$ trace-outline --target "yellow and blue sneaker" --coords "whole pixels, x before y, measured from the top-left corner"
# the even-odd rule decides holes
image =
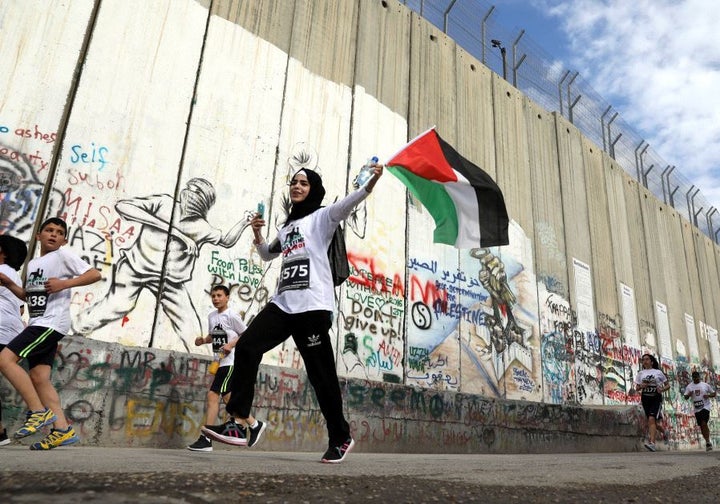
[[[72,426],[68,426],[67,430],[62,430],[52,429],[50,433],[42,440],[29,446],[31,450],[49,450],[61,446],[73,444],[79,441],[79,438],[76,434]]]
[[[43,427],[56,421],[56,416],[50,409],[46,408],[44,410],[27,412],[27,417],[23,426],[15,432],[14,437],[19,439],[34,434]]]

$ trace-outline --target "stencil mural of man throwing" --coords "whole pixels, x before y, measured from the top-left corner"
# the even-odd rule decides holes
[[[203,335],[201,322],[185,284],[192,278],[193,269],[201,247],[207,243],[227,248],[234,246],[249,223],[244,217],[226,233],[207,222],[208,212],[215,203],[216,195],[213,185],[203,178],[191,178],[180,192],[177,211],[171,228],[170,224],[175,200],[170,194],[161,194],[118,201],[115,208],[123,218],[143,225],[135,241],[129,248],[121,250],[113,280],[107,293],[96,303],[79,313],[74,328],[75,333],[87,334],[113,321],[123,318],[135,308],[139,296],[143,289],[148,289],[159,301],[172,326],[187,352],[197,336]]]

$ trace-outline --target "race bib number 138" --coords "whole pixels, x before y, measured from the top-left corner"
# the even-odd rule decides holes
[[[29,317],[34,318],[41,317],[46,311],[48,295],[43,285],[32,287],[26,290],[26,299],[29,309]]]

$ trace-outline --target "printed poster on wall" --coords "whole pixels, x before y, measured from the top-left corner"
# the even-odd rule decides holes
[[[634,294],[634,289],[621,282],[620,287],[623,324],[623,333],[625,342],[628,347],[639,348],[640,346],[638,334],[638,327],[635,301]]]
[[[714,328],[708,325],[706,325],[708,340],[711,354],[712,362],[714,368],[716,373],[720,370],[720,345],[718,339],[718,331]]]
[[[655,301],[656,322],[657,334],[658,334],[660,355],[665,358],[670,359],[672,358],[672,353],[671,340],[667,308],[665,304]]]
[[[691,361],[695,362],[699,361],[699,351],[698,347],[696,331],[694,319],[689,313],[685,313],[685,322],[689,352],[689,357]]]
[[[576,297],[577,307],[577,325],[579,330],[583,332],[594,332],[596,327],[595,320],[593,296],[591,272],[589,265],[573,257],[573,267]]]

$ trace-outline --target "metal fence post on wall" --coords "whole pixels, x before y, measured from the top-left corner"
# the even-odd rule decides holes
[[[666,205],[668,203],[667,198],[667,193],[669,189],[668,187],[666,190],[666,184],[665,177],[667,172],[671,169],[671,165],[667,165],[667,166],[661,173],[661,183],[663,195],[663,200]]]
[[[669,204],[674,208],[675,208],[674,198],[674,194],[679,190],[680,186],[678,184],[669,195],[669,200],[670,200]]]
[[[446,35],[447,33],[447,29],[449,14],[450,12],[457,0],[451,0],[451,1],[444,13],[444,22],[443,31]]]
[[[582,97],[582,95],[578,95],[572,103],[569,108],[569,121],[574,124],[574,120],[573,111],[574,108]]]
[[[615,154],[615,146],[622,136],[622,133],[618,133],[617,137],[614,140],[611,144],[610,149],[611,150],[610,155],[614,160],[616,159]]]
[[[570,119],[572,114],[572,108],[574,105],[574,103],[571,103],[571,86],[577,77],[579,76],[579,72],[576,71],[572,78],[570,80],[567,85],[567,95],[568,115],[568,119]],[[574,102],[577,103],[577,100]]]
[[[694,212],[693,217],[693,222],[696,227],[699,227],[698,222],[698,218],[697,218],[704,208],[705,207],[701,207],[696,211]],[[693,208],[694,206],[694,201],[693,203]]]
[[[717,213],[717,209],[713,206],[711,206],[709,210],[706,214],[706,219],[708,226],[708,233],[711,238],[713,235],[713,230],[712,215],[716,213]]]
[[[570,73],[571,72],[567,69],[558,83],[558,95],[559,111],[561,116],[563,116],[564,115],[563,106],[562,87],[563,83]]]
[[[483,18],[481,22],[481,61],[485,66],[486,62],[486,42],[485,42],[487,38],[486,33],[486,22],[496,7],[494,5],[490,7],[487,13]]]
[[[525,59],[527,54],[522,55],[519,61],[517,61],[517,46],[520,40],[523,36],[525,34],[525,30],[521,30],[518,36],[513,43],[512,51],[513,65],[513,86],[517,88],[517,71]]]
[[[607,133],[608,139],[611,143],[610,144],[609,153],[612,158],[615,159],[615,146],[616,144],[622,136],[622,133],[618,133],[617,137],[611,141],[612,136],[611,133],[611,126],[614,121],[617,118],[618,114],[617,111],[610,120],[607,125]]]
[[[643,177],[642,182],[645,188],[648,188],[647,175],[651,172],[654,167],[654,162],[648,169],[643,171],[642,176]]]
[[[674,202],[672,196],[671,192],[670,194],[670,176],[676,166],[671,166],[669,165],[667,169],[663,173],[665,176],[665,182],[667,189],[668,193],[668,197],[665,202],[670,205],[674,207]]]
[[[635,157],[636,177],[639,182],[641,179],[641,158],[649,146],[649,144],[645,145],[645,141],[643,138],[635,149]],[[643,146],[644,144],[644,148],[639,154],[638,152]]]
[[[694,199],[696,195],[699,190],[695,185],[692,185],[690,189],[686,193],[686,200],[688,212],[688,221],[692,222],[694,211]],[[690,194],[695,188],[695,191],[691,197]]]
[[[603,151],[607,153],[607,144],[610,140],[609,130],[609,126],[608,124],[607,137],[606,141],[606,128],[604,120],[606,115],[609,113],[613,106],[609,105],[605,110],[601,116],[600,120],[601,124],[601,132],[603,144]]]

